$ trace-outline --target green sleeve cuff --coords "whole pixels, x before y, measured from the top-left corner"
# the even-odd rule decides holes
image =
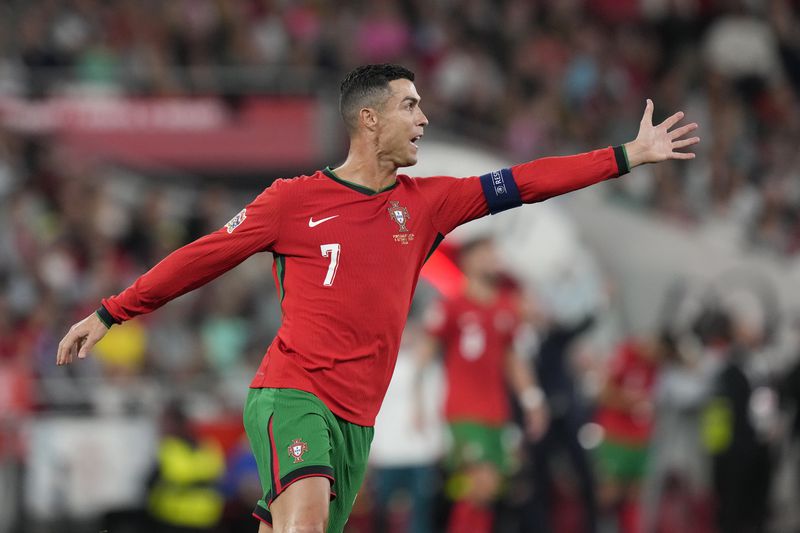
[[[630,171],[630,167],[626,149],[625,149],[624,145],[614,146],[613,148],[615,159],[618,167],[619,175],[620,176],[624,175]]]

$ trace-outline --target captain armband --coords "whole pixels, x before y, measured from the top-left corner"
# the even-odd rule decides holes
[[[480,181],[485,198],[491,214],[496,214],[523,204],[520,193],[510,168],[505,168],[480,176]]]

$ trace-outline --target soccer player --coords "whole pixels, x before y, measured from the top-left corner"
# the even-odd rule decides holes
[[[57,364],[85,357],[110,326],[158,308],[167,302],[214,279],[257,252],[268,251],[274,255],[273,271],[280,297],[283,322],[254,377],[244,411],[245,427],[258,462],[264,494],[254,513],[262,521],[260,532],[342,532],[364,474],[375,417],[391,377],[403,328],[421,266],[445,235],[462,223],[527,203],[533,203],[624,174],[637,165],[672,159],[691,159],[694,154],[676,151],[700,141],[684,137],[697,127],[695,123],[672,129],[684,116],[678,112],[656,127],[652,124],[653,103],[648,100],[637,138],[627,144],[568,157],[546,158],[463,179],[443,176],[420,179],[397,173],[398,169],[416,164],[419,140],[428,121],[422,110],[412,71],[396,65],[367,65],[354,69],[342,82],[340,108],[351,141],[344,164],[291,179],[278,179],[221,229],[173,252],[118,295],[103,299],[98,310],[73,326],[58,345]]]
[[[503,442],[504,431],[511,415],[507,399],[508,384],[519,400],[529,438],[537,441],[545,431],[547,417],[543,394],[537,386],[529,365],[514,348],[522,331],[521,325],[522,317],[518,298],[501,288],[502,276],[501,265],[492,241],[485,237],[466,242],[459,251],[459,261],[467,281],[461,294],[436,304],[428,310],[426,324],[428,335],[424,337],[418,354],[419,372],[418,383],[425,367],[439,353],[443,353],[447,385],[444,414],[449,426],[452,442],[450,457],[447,466],[452,475],[448,483],[450,497],[454,500],[447,529],[448,533],[491,533],[493,522],[492,506],[500,491],[503,478],[509,472],[511,451]]]
[[[602,502],[607,511],[612,511],[617,515],[618,530],[622,533],[634,533],[641,530],[639,510],[640,486],[646,470],[653,418],[653,394],[659,362],[663,348],[657,339],[631,339],[621,345],[610,359],[607,380],[599,398],[596,420],[604,429],[605,437],[597,450],[598,468],[600,476]]]

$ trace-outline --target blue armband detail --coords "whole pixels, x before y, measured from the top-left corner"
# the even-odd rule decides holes
[[[479,176],[485,198],[491,214],[496,214],[509,209],[520,206],[523,203],[516,183],[514,180],[512,172],[508,167],[500,170]]]

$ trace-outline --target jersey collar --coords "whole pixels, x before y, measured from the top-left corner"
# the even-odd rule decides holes
[[[370,196],[376,195],[394,188],[399,184],[397,180],[392,184],[380,190],[374,190],[368,187],[345,180],[339,177],[329,165],[323,171],[322,173],[334,181],[351,189],[360,193]]]

